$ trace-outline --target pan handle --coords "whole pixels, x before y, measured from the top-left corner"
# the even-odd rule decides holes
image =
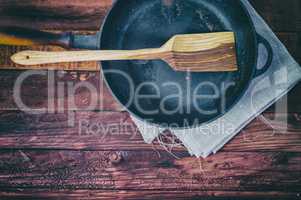
[[[74,35],[70,32],[62,33],[53,33],[36,30],[32,29],[17,27],[0,27],[0,45],[10,45],[23,46],[46,45],[52,45],[59,46],[65,48],[74,48],[93,49],[97,49],[98,39],[98,35],[85,36],[87,35]]]
[[[263,37],[257,33],[257,39],[258,43],[257,47],[259,47],[259,44],[261,44],[265,47],[267,54],[265,64],[259,69],[257,68],[255,73],[255,77],[257,77],[265,73],[271,65],[273,60],[273,50],[269,42]],[[258,54],[257,58],[259,58],[259,51]]]

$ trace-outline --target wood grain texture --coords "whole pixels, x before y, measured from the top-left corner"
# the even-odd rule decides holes
[[[231,71],[237,71],[238,67],[237,65],[237,61],[235,45],[235,36],[233,32],[218,32],[220,33],[199,34],[177,35],[171,38],[162,48],[166,50],[165,53],[166,54],[162,59],[170,65],[177,71],[190,71],[197,72],[201,71],[208,72]]]
[[[223,44],[216,48],[204,51],[192,52],[172,52],[167,54],[163,59],[173,67],[177,71],[205,72],[224,72],[222,71],[230,72],[237,71],[238,69],[236,53],[235,48],[235,44],[233,43],[231,44]]]
[[[125,190],[71,190],[73,191],[67,190],[27,189],[21,189],[17,190],[11,189],[1,191],[0,194],[3,200],[10,199],[16,200],[23,199],[39,200],[41,199],[50,200],[59,198],[69,200],[83,200],[81,199],[90,200],[110,200],[114,199],[135,200],[139,197],[139,200],[151,200],[155,199],[174,200],[194,200],[198,199],[207,200],[219,200],[223,199],[228,200],[269,200],[275,198],[283,200],[290,200],[299,199],[299,193],[291,192],[279,192],[255,191],[249,192],[239,191],[189,191],[185,190],[165,191],[133,190],[129,191]]]
[[[26,66],[13,63],[10,58],[13,54],[13,52],[17,52],[26,50],[27,49],[35,50],[52,51],[64,51],[64,49],[59,47],[53,46],[41,46],[29,47],[25,47],[17,46],[19,47],[0,46],[1,55],[0,56],[1,61],[0,62],[0,70],[50,70],[71,71],[96,71],[94,72],[100,71],[100,65],[96,62],[92,62],[78,63],[72,62],[56,64],[50,64],[44,65],[46,64]]]
[[[12,96],[12,89],[17,79],[23,72],[1,70],[0,75],[0,114],[1,134],[0,173],[0,199],[150,199],[295,199],[300,199],[300,114],[301,109],[300,98],[301,87],[300,83],[288,96],[289,127],[286,132],[274,132],[271,127],[258,118],[247,127],[217,155],[201,161],[189,157],[182,148],[176,148],[174,152],[181,159],[177,160],[164,151],[159,145],[155,144],[153,148],[143,142],[139,134],[132,138],[127,135],[128,131],[120,131],[120,135],[109,134],[103,141],[101,136],[89,135],[79,138],[77,128],[67,126],[66,114],[31,115],[20,112],[8,112],[7,109],[18,110]],[[56,0],[34,1],[0,0],[0,25],[17,25],[34,28],[64,30],[98,30],[104,15],[112,4],[111,0],[61,1]],[[300,9],[300,0],[285,1],[281,0],[249,0],[255,7],[284,43],[297,61],[301,64]],[[103,109],[118,112],[88,112],[84,113],[76,112],[77,119],[85,119],[108,127],[120,119],[128,121],[127,114],[119,112],[119,108],[109,93],[105,91]],[[47,106],[47,79],[43,76],[37,76],[26,80],[22,88],[22,96],[28,105],[37,108]],[[74,84],[84,81],[101,88],[103,84],[93,72],[68,72],[57,79],[65,84],[70,81]],[[75,98],[80,108],[87,105],[89,94],[85,89],[79,89],[76,93]],[[0,66],[11,66],[7,59],[16,51],[16,47],[0,47],[5,49],[0,51],[1,55],[6,54],[5,59],[0,59]],[[272,122],[273,127],[284,128],[283,123]],[[65,106],[64,111],[73,111],[79,108]],[[51,47],[39,47],[39,50],[56,50]],[[273,118],[273,114],[266,113],[265,117]],[[275,108],[271,107],[268,112],[273,112]],[[58,97],[53,98],[58,101]]]
[[[10,58],[12,55],[18,52],[26,50],[45,51],[64,51],[65,49],[61,47],[55,46],[44,46],[40,45],[34,46],[26,46],[28,47],[20,46],[10,46],[0,45],[0,69],[3,70],[21,70],[34,69],[41,70],[45,69],[45,70],[49,69],[56,70],[65,70],[70,71],[74,70],[79,71],[99,71],[100,69],[98,62],[72,63],[49,64],[45,65],[35,65],[27,67],[26,66],[18,65],[12,62]],[[97,33],[94,31],[72,31],[73,35],[74,34],[93,35]],[[51,32],[60,34],[63,32],[61,31],[49,31]]]
[[[101,22],[112,4],[112,0],[87,0],[83,1],[79,0],[68,1],[52,0],[46,0],[42,1],[38,0],[25,1],[13,0],[0,0],[0,25],[3,26],[12,25],[42,29],[74,30],[97,30],[100,28]],[[250,0],[251,3],[259,13],[263,16],[274,31],[290,32],[295,31],[297,27],[301,27],[299,11],[300,13],[300,0],[292,0],[284,2],[283,0]]]
[[[15,64],[11,61],[10,57],[14,54],[23,50],[46,51],[64,51],[64,49],[59,47],[51,46],[46,46],[26,47],[8,46],[4,46],[0,45],[0,69],[15,69],[19,70],[32,69],[54,69],[58,70],[60,69],[64,70],[91,71],[99,71],[99,66],[97,62],[74,63],[66,63],[54,64],[42,65],[34,66],[36,65],[28,66],[24,66]],[[301,45],[299,45],[301,41],[301,34],[295,33],[278,33],[277,35],[281,40],[288,48],[290,52],[299,63],[301,63]],[[91,35],[97,33],[94,31],[72,31],[75,33]]]
[[[156,149],[162,150],[165,148],[159,145],[158,141],[154,142],[153,145],[145,144],[137,128],[130,118],[129,114],[125,112],[84,112],[53,114],[30,115],[22,112],[5,112],[0,115],[0,144],[1,148],[10,149],[62,149],[93,150],[136,150],[140,151]],[[301,125],[300,115],[296,114],[283,114],[265,113],[263,119],[259,117],[255,120],[222,149],[222,151],[231,152],[236,151],[241,152],[272,151],[301,152]],[[180,145],[171,149],[177,152],[187,151]],[[286,119],[288,120],[288,125],[284,124]],[[69,119],[73,123],[69,126]]]
[[[121,110],[120,106],[112,97],[109,91],[104,85],[99,69],[101,68],[97,62],[87,62],[83,63],[67,63],[32,66],[28,67],[31,69],[37,69],[37,70],[45,68],[50,69],[67,69],[68,72],[63,71],[59,72],[51,71],[43,75],[38,75],[28,76],[22,84],[21,92],[20,96],[27,106],[33,109],[39,109],[48,106],[48,90],[54,90],[56,94],[58,92],[59,84],[64,85],[71,85],[74,87],[81,85],[92,85],[97,92],[91,93],[84,87],[78,87],[73,96],[68,93],[67,88],[63,91],[61,95],[55,95],[49,98],[57,105],[51,110],[58,110],[57,102],[61,101],[60,107],[66,110],[77,110],[82,109],[88,105],[91,99],[97,99],[98,103],[97,110],[101,110],[105,109],[112,110]],[[13,99],[13,89],[16,84],[18,77],[22,76],[22,74],[26,73],[26,67],[14,64],[10,59],[10,56],[14,53],[24,50],[57,51],[63,51],[63,48],[54,46],[37,46],[33,47],[7,46],[0,46],[0,68],[2,69],[0,75],[0,110],[18,110],[18,107]],[[83,34],[90,35],[95,34],[95,31],[73,31],[74,34]],[[50,77],[53,77],[53,81],[48,81]],[[71,101],[74,101],[76,105],[72,105]],[[28,98],[33,95],[36,98]],[[62,31],[51,31],[60,33]]]
[[[0,112],[17,110],[21,110],[14,98],[14,88],[18,83],[18,78],[22,77],[22,74],[27,73],[21,87],[15,91],[20,91],[19,96],[26,106],[30,109],[40,109],[47,108],[48,111],[53,112],[57,111],[65,112],[63,111],[90,110],[98,110],[100,111],[105,110],[119,111],[124,110],[116,100],[112,96],[101,77],[101,73],[88,71],[82,72],[74,72],[70,71],[66,72],[44,71],[6,71],[2,70],[0,74]],[[93,104],[94,101],[96,105],[92,108],[88,107]],[[31,75],[31,73],[43,73],[41,74],[35,74]],[[24,107],[25,111],[29,109]],[[91,87],[90,90],[87,86]]]
[[[69,83],[72,87],[70,88],[78,87],[78,89],[70,94],[68,94],[66,87],[62,95],[51,96],[51,101],[56,103],[58,102],[62,102],[60,107],[56,105],[54,109],[50,108],[50,110],[58,110],[58,108],[64,111],[68,110],[71,111],[82,110],[89,111],[94,110],[87,107],[91,103],[91,99],[97,100],[98,104],[95,108],[96,110],[115,111],[124,110],[116,100],[112,96],[102,79],[101,74],[98,72],[84,71],[86,72],[74,72],[70,71],[66,72],[54,72],[50,71],[46,73],[46,70],[44,75],[38,75],[30,76],[23,82],[20,97],[28,107],[35,109],[48,107],[48,89],[58,93],[59,89],[59,84],[67,86]],[[20,110],[13,97],[13,89],[17,82],[18,78],[27,71],[11,71],[2,70],[0,73],[0,111],[7,111]],[[287,112],[301,112],[301,103],[300,98],[301,88],[301,84],[298,84],[289,94],[281,99],[278,103],[287,101],[288,103]],[[91,85],[97,91],[89,91],[84,85]],[[48,76],[54,77],[54,81],[48,82]],[[270,112],[275,111],[275,105],[268,109]],[[74,98],[75,105],[71,104]],[[36,98],[31,98],[33,96]]]
[[[78,0],[69,1],[53,0],[46,0],[42,1],[38,0],[25,1],[13,0],[0,0],[0,26],[8,26],[12,25],[31,28],[61,30],[98,30],[104,17],[112,4],[112,0],[84,0],[86,1]]]
[[[301,18],[299,13],[300,13],[301,2],[298,0],[290,0],[285,2],[280,0],[250,0],[250,2],[254,7],[258,13],[262,16],[273,30],[277,32],[300,32],[301,28]]]
[[[38,30],[27,29],[27,28],[14,27],[10,26],[12,27],[0,27],[0,45],[8,45],[23,46],[44,45],[56,45],[67,48],[72,46],[72,38],[71,33],[60,33],[62,34],[57,33],[45,32]]]
[[[129,50],[93,50],[69,51],[59,52],[53,51],[49,52],[43,51],[22,51],[12,55],[11,59],[14,63],[27,66],[35,65],[59,63],[70,62],[104,61],[111,60],[152,60],[161,59],[168,63],[170,67],[177,71],[209,72],[232,71],[237,71],[237,60],[235,48],[235,38],[233,32],[219,32],[217,33],[189,34],[183,35],[177,35],[168,40],[162,47],[145,49]]]
[[[101,24],[104,17],[112,4],[112,0],[90,0],[84,1],[76,0],[71,2],[67,1],[51,0],[40,1],[38,0],[27,1],[5,0],[0,0],[0,26],[7,26],[12,25],[31,28],[55,30],[99,30]],[[301,42],[300,34],[295,33],[301,30],[301,21],[299,13],[300,9],[300,0],[292,0],[285,2],[281,0],[250,0],[251,3],[259,13],[262,16],[275,32],[281,32],[290,35],[289,37],[298,37]],[[301,63],[301,46],[296,43],[287,46],[295,58]],[[299,51],[295,53],[293,45],[298,47]],[[282,41],[286,44],[286,41]]]
[[[260,191],[300,192],[301,180],[295,178],[300,176],[301,170],[301,157],[300,153],[269,152],[256,152],[252,153],[242,152],[220,153],[205,160],[189,157],[187,153],[180,153],[176,155],[180,158],[175,160],[171,155],[164,151],[52,151],[30,151],[21,150],[17,151],[0,151],[0,174],[1,178],[0,183],[0,188],[37,188],[60,189],[101,189],[114,190],[179,190],[202,191],[210,190],[219,191],[257,191],[260,187]]]

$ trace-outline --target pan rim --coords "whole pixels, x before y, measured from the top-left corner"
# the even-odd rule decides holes
[[[253,38],[254,46],[254,50],[253,67],[252,72],[248,81],[246,81],[244,89],[241,92],[238,96],[238,97],[232,104],[232,105],[227,108],[226,111],[207,121],[193,126],[171,127],[173,128],[163,126],[160,124],[144,119],[133,112],[130,109],[123,105],[117,96],[116,96],[107,80],[106,76],[102,68],[102,66],[103,62],[100,62],[101,74],[105,83],[114,99],[123,107],[125,108],[125,109],[130,115],[131,116],[140,121],[147,124],[148,126],[152,126],[159,129],[165,129],[177,131],[182,131],[187,130],[196,129],[202,126],[208,125],[215,121],[219,119],[235,107],[237,104],[246,93],[250,85],[250,82],[255,78],[255,74],[258,60],[258,44],[257,33],[255,27],[255,25],[252,19],[251,15],[246,7],[242,1],[243,0],[239,0],[238,2],[240,7],[247,16],[250,26],[251,24],[250,30],[251,28]],[[120,0],[115,0],[112,5],[104,19],[100,27],[99,35],[98,40],[99,38],[98,45],[97,44],[99,50],[100,49],[102,41],[101,42],[103,35],[103,30],[106,25],[107,22],[110,15]]]

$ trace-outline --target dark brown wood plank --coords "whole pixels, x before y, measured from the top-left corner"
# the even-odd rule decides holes
[[[20,26],[44,29],[75,30],[98,30],[105,15],[111,6],[112,2],[111,0],[90,0],[82,2],[78,0],[70,2],[54,0],[40,1],[36,0],[32,1],[14,1],[2,0],[0,3],[0,25],[2,26],[14,24],[16,26]],[[279,0],[252,0],[251,2],[255,8],[264,18],[274,31],[279,32],[300,32],[301,22],[299,13],[300,9],[300,2],[297,0],[291,0],[286,2]]]
[[[63,110],[111,110],[118,111],[123,110],[118,102],[114,99],[102,80],[100,72],[74,72],[70,71],[66,72],[44,71],[36,71],[33,73],[44,73],[32,75],[30,71],[1,71],[0,80],[0,111],[20,110],[22,106],[18,106],[17,98],[20,98],[21,100],[28,108],[24,108],[24,110],[33,109],[41,109],[45,108],[50,112]],[[17,80],[23,76],[26,77],[19,88],[14,90],[14,87],[20,85]],[[14,91],[18,94],[14,96]],[[28,76],[23,74],[28,73]]]
[[[288,94],[284,96],[278,101],[276,102],[280,105],[285,105],[287,102],[287,104],[286,108],[282,111],[281,109],[280,112],[300,112],[301,110],[301,95],[300,97],[301,91],[301,83],[298,83]],[[267,112],[274,112],[276,109],[276,104],[275,104],[268,109],[267,108]],[[288,111],[285,111],[286,110]]]
[[[274,31],[279,32],[283,31],[286,32],[292,32],[296,31],[300,32],[301,30],[301,18],[300,14],[301,6],[301,2],[298,0],[290,0],[286,1],[280,0],[250,0],[250,2],[254,7],[257,12],[265,19],[267,23]]]
[[[117,134],[109,134],[103,138],[104,130],[97,134],[79,136],[78,124],[73,127],[68,127],[66,114],[31,115],[20,112],[9,112],[2,110],[0,118],[0,148],[32,149],[36,147],[40,150],[4,150],[0,152],[0,196],[12,199],[55,199],[59,198],[70,199],[113,199],[117,198],[136,199],[142,196],[146,199],[196,199],[209,196],[228,199],[300,199],[300,142],[300,114],[289,113],[289,130],[274,132],[270,126],[264,123],[258,118],[232,141],[222,152],[205,160],[190,158],[183,148],[175,148],[175,153],[180,159],[176,160],[157,145],[152,146],[143,143],[141,136],[138,134],[133,137],[131,131],[117,129]],[[37,28],[71,30],[97,30],[103,17],[111,4],[111,0],[63,1],[54,0],[50,1],[16,1],[2,0],[0,4],[0,25],[18,25]],[[255,7],[263,16],[275,31],[294,32],[300,30],[300,0],[287,1],[277,0],[250,0]],[[26,103],[31,106],[40,107],[47,105],[46,78],[37,77],[27,81],[23,90]],[[76,122],[81,119],[107,127],[122,120],[131,123],[126,113],[112,112],[99,113],[93,112],[75,112]],[[16,109],[12,96],[12,88],[20,72],[1,72],[0,85],[0,108]],[[74,73],[70,72],[58,79],[66,83],[70,81],[74,84],[84,81],[100,87],[103,83],[98,84],[98,76],[89,72]],[[278,35],[296,59],[300,63],[300,33],[280,33]],[[296,113],[300,107],[300,84],[289,95],[289,110]],[[76,100],[82,109],[90,101],[86,90],[80,90],[76,95]],[[104,109],[117,111],[121,109],[106,91]],[[46,148],[53,149],[90,149],[101,151],[50,151]],[[283,129],[283,124],[272,122],[273,127]],[[273,114],[265,113],[266,118],[272,118]],[[75,110],[77,108],[69,107],[65,109]],[[56,189],[68,189],[55,192]],[[67,100],[63,105],[69,105]]]
[[[277,32],[276,34],[283,44],[285,45],[289,52],[298,63],[301,64],[301,28],[300,31],[295,33],[293,33]]]
[[[21,51],[26,50],[49,51],[66,51],[66,49],[60,47],[52,46],[43,46],[41,45],[24,47],[26,46],[12,46],[0,45],[0,69],[3,70],[26,70],[30,69],[35,70],[51,70],[82,71],[89,71],[93,72],[98,71],[100,70],[100,66],[98,62],[78,62],[68,63],[50,64],[44,65],[24,66],[15,64],[11,61],[10,57],[14,54]],[[90,35],[94,35],[98,32],[94,31],[72,31],[73,34]],[[49,30],[46,32],[62,33],[62,31],[49,31]]]
[[[0,46],[0,70],[50,70],[71,71],[85,71],[96,72],[100,70],[100,66],[98,62],[72,62],[66,63],[68,62],[57,64],[53,64],[33,65],[29,66],[21,65],[16,64],[11,61],[11,56],[18,52],[26,50],[47,51],[65,51],[67,50],[62,48],[51,46],[38,46],[32,47],[10,46]]]
[[[68,1],[52,0],[47,0],[43,1],[37,0],[28,1],[10,0],[0,0],[0,26],[12,26],[10,25],[43,29],[64,30],[68,29],[71,30],[98,30],[104,17],[112,4],[112,0],[87,0],[83,1],[79,0]]]
[[[83,110],[88,111],[93,109],[87,107],[92,104],[92,100],[97,102],[97,106],[92,107],[97,110],[114,111],[121,111],[125,109],[114,99],[109,90],[103,81],[99,72],[49,72],[44,75],[36,75],[28,77],[23,83],[21,89],[20,97],[28,107],[33,109],[48,108],[48,101],[56,103],[55,104],[55,108],[49,107],[49,110],[54,110],[58,111],[58,108],[63,111],[70,110]],[[0,112],[9,111],[16,111],[20,109],[13,95],[14,87],[17,83],[18,78],[26,72],[23,71],[0,71]],[[282,101],[288,100],[288,104],[287,108],[288,112],[301,112],[301,98],[299,94],[301,94],[301,82],[287,95],[282,98]],[[56,93],[58,92],[58,88],[62,88],[57,84],[65,85],[72,84],[72,88],[79,87],[76,91],[68,94],[67,88],[66,87],[61,95],[50,96],[49,101],[48,98],[48,90],[52,90]],[[55,81],[50,83],[48,88],[48,75],[55,77]],[[85,87],[87,84],[92,86],[95,91],[91,91]],[[274,111],[274,105],[268,111]],[[72,102],[74,98],[75,104],[74,106]],[[60,105],[56,104],[61,101]]]
[[[0,26],[7,25],[12,25],[46,29],[75,30],[98,30],[103,19],[112,4],[112,0],[87,0],[83,1],[77,0],[71,1],[49,0],[42,1],[36,0],[29,1],[7,0],[0,0]],[[253,5],[275,31],[295,31],[300,28],[300,0],[294,0],[285,1],[281,0],[252,0],[250,1]]]
[[[176,155],[180,158],[175,160],[171,155],[164,151],[89,151],[0,151],[0,174],[1,178],[0,183],[0,188],[37,188],[60,189],[68,189],[72,190],[76,189],[141,190],[173,190],[204,191],[208,190],[219,191],[268,191],[291,192],[300,192],[301,180],[295,177],[300,177],[301,173],[301,157],[300,153],[282,153],[276,152],[266,153],[240,153],[238,152],[220,153],[205,160],[189,157],[187,153],[180,153]]]
[[[0,151],[0,188],[20,188],[77,189],[140,190],[157,190],[218,191],[261,191],[300,192],[301,180],[297,178],[301,176],[301,153],[259,152],[248,153],[244,152],[237,152],[221,153],[203,160],[191,157],[186,153],[178,153],[179,160],[164,151],[60,151],[22,151]]]
[[[0,192],[1,200],[10,199],[15,199],[13,200],[24,199],[38,200],[42,199],[49,200],[60,198],[66,200],[83,200],[81,199],[90,200],[110,200],[114,199],[135,200],[137,199],[142,200],[151,200],[155,199],[174,200],[194,200],[198,199],[209,200],[218,200],[222,199],[229,200],[252,200],[250,199],[258,200],[256,199],[264,200],[277,199],[286,200],[300,199],[300,194],[292,192],[265,192],[258,191],[254,192],[234,191],[188,191],[184,190],[164,191],[130,190],[132,191],[120,190],[72,190],[74,191],[67,190],[63,190],[57,191],[42,189],[22,189],[18,190],[8,190]]]
[[[94,150],[144,150],[165,149],[156,142],[153,145],[145,144],[137,128],[130,118],[129,114],[125,112],[121,113],[117,112],[80,112],[72,113],[31,115],[20,112],[5,112],[0,115],[0,148],[5,149],[74,149],[81,150],[85,149]],[[301,152],[301,126],[299,114],[277,114],[278,121],[272,121],[275,117],[275,113],[265,113],[264,120],[257,118],[239,134],[228,144],[224,147],[222,151],[230,152],[237,151],[278,151]],[[183,147],[179,146],[171,149],[176,152],[186,151]],[[285,125],[285,118],[288,118],[288,126]],[[70,125],[69,122],[75,123]]]

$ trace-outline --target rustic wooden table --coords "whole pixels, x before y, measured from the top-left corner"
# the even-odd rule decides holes
[[[1,70],[0,78],[0,199],[119,199],[197,199],[201,198],[210,199],[301,199],[301,105],[300,101],[301,83],[288,95],[288,111],[275,114],[273,106],[262,115],[267,119],[288,117],[289,126],[286,130],[283,123],[274,121],[267,123],[261,118],[257,118],[236,137],[219,153],[204,160],[190,157],[183,148],[178,147],[173,150],[178,159],[169,154],[159,144],[148,145],[144,143],[140,135],[135,133],[135,128],[128,115],[116,102],[105,88],[98,72],[87,71],[81,72],[49,73],[49,80],[53,76],[55,81],[48,82],[47,74],[35,75],[25,80],[21,89],[21,98],[29,108],[43,108],[54,102],[55,106],[47,114],[37,114],[20,111],[13,97],[13,89],[16,82],[25,71],[17,71]],[[88,34],[93,33],[98,30],[102,20],[112,4],[111,0],[43,0],[20,1],[16,0],[0,0],[0,25],[14,25],[59,31],[77,31]],[[251,2],[288,48],[297,61],[301,64],[301,0],[250,0]],[[81,86],[71,96],[64,91],[49,100],[47,96],[49,91],[57,91],[66,83],[73,85],[90,84],[100,92],[91,93]],[[18,51],[21,47],[12,47],[0,46],[0,67],[12,66],[8,58],[14,52]],[[87,111],[91,97],[100,99],[97,111]],[[86,122],[94,125],[89,132],[87,129]],[[53,47],[36,47],[36,49],[58,49]],[[96,63],[89,63],[89,67],[98,67]],[[80,64],[72,63],[67,66],[71,68]],[[54,109],[63,105],[63,110]],[[127,126],[117,126],[121,122]],[[76,102],[72,107],[73,96]]]

